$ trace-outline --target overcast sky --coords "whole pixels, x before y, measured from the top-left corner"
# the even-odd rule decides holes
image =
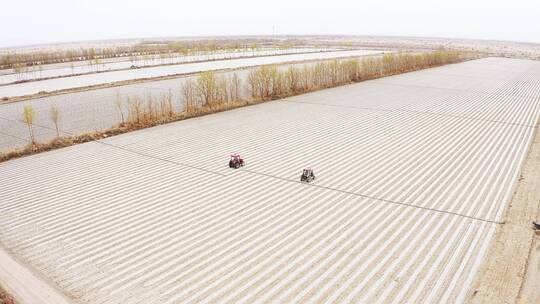
[[[423,0],[381,0],[353,1],[336,0],[316,1],[278,0],[263,1],[235,0],[212,1],[206,0],[182,1],[178,0],[23,0],[14,1],[4,0],[0,21],[0,46],[9,46],[56,42],[124,38],[182,36],[245,35],[271,34],[274,25],[276,34],[331,34],[415,36],[490,39],[535,42],[540,43],[540,0],[494,0],[490,1],[460,0],[445,1]]]

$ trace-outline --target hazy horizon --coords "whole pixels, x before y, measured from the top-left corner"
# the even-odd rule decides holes
[[[462,0],[440,3],[424,0],[378,2],[370,0],[361,3],[337,0],[330,4],[320,1],[273,1],[263,8],[260,3],[243,0],[221,2],[202,0],[190,3],[177,2],[172,0],[136,1],[123,1],[85,0],[79,1],[57,0],[44,2],[35,0],[18,2],[8,2],[0,26],[4,29],[0,41],[0,47],[15,47],[33,45],[94,41],[176,37],[227,36],[295,35],[380,36],[492,40],[531,43],[540,43],[540,3],[532,0],[502,1],[492,1],[488,4]]]
[[[473,38],[453,37],[412,36],[404,35],[358,35],[336,34],[327,34],[323,35],[309,34],[288,34],[274,35],[262,34],[260,35],[254,34],[252,35],[216,35],[170,36],[124,37],[100,39],[79,40],[65,41],[53,41],[30,44],[4,46],[0,46],[0,49],[20,48],[53,45],[66,45],[73,44],[96,43],[104,43],[118,41],[125,41],[150,40],[154,39],[159,40],[190,39],[205,38],[214,38],[218,39],[223,38],[252,38],[266,38],[270,39],[274,38],[295,37],[314,37],[318,36],[322,37],[326,36],[331,37],[356,37],[360,38],[369,37],[414,39],[443,39],[459,41],[487,41],[511,43],[530,44],[540,45],[540,42],[519,41],[496,39]]]

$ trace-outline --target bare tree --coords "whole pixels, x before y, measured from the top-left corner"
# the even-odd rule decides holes
[[[120,115],[121,119],[121,124],[123,125],[125,124],[125,120],[123,110],[123,105],[122,100],[118,91],[116,91],[116,94],[115,105]]]
[[[181,89],[181,94],[184,102],[185,110],[188,112],[192,112],[195,108],[195,102],[196,86],[193,80],[191,79],[187,79],[184,83]]]
[[[298,90],[299,82],[299,78],[297,69],[291,66],[287,71],[285,75],[286,77],[290,92],[294,94],[299,91]]]
[[[168,94],[165,97],[167,108],[167,116],[170,118],[174,116],[175,114],[175,110],[173,106],[172,100],[173,98],[172,92],[169,88]]]
[[[217,87],[217,83],[214,71],[208,71],[200,74],[200,75],[197,79],[197,91],[201,100],[205,106],[210,106],[214,103],[216,95]]]
[[[27,125],[29,132],[30,138],[30,142],[33,146],[35,143],[35,138],[34,134],[33,125],[35,117],[35,112],[32,106],[24,106],[23,113],[23,120],[26,125]]]
[[[247,80],[251,94],[252,99],[256,98],[258,95],[258,86],[257,71],[255,70],[251,70],[248,75],[248,79]]]
[[[142,121],[143,117],[142,104],[141,99],[137,96],[135,96],[132,101],[128,98],[129,112],[130,122],[138,124]]]
[[[240,96],[241,80],[235,72],[229,80],[229,89],[230,97],[231,101],[240,101],[241,97]]]
[[[224,103],[228,103],[229,101],[228,83],[228,79],[225,76],[221,75],[223,76],[217,78],[216,100],[217,102]]]
[[[60,113],[58,107],[53,105],[51,108],[51,111],[50,116],[55,126],[57,137],[58,138],[60,137],[59,130],[59,125]]]

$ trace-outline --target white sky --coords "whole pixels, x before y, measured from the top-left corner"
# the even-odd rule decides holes
[[[333,34],[414,36],[491,39],[535,42],[540,43],[540,0],[494,0],[490,1],[460,0],[431,1],[427,0],[383,0],[351,1],[337,0],[315,1],[271,0],[267,1],[229,0],[218,1],[202,0],[183,1],[157,0],[4,0],[0,21],[0,46],[9,46],[55,42],[124,38],[185,36],[240,35],[272,34],[273,25],[277,34]]]

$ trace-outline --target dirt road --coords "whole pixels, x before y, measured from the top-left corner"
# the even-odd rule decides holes
[[[0,285],[11,295],[16,299],[18,304],[48,303],[49,304],[67,304],[72,303],[64,295],[49,284],[47,280],[39,276],[29,269],[27,265],[23,265],[9,253],[0,245]]]
[[[537,130],[532,145],[529,151],[511,202],[506,211],[504,219],[505,224],[498,227],[496,234],[479,273],[476,278],[475,288],[471,289],[470,303],[540,303],[540,248],[539,235],[532,230],[532,222],[538,215],[540,196],[540,136]]]

